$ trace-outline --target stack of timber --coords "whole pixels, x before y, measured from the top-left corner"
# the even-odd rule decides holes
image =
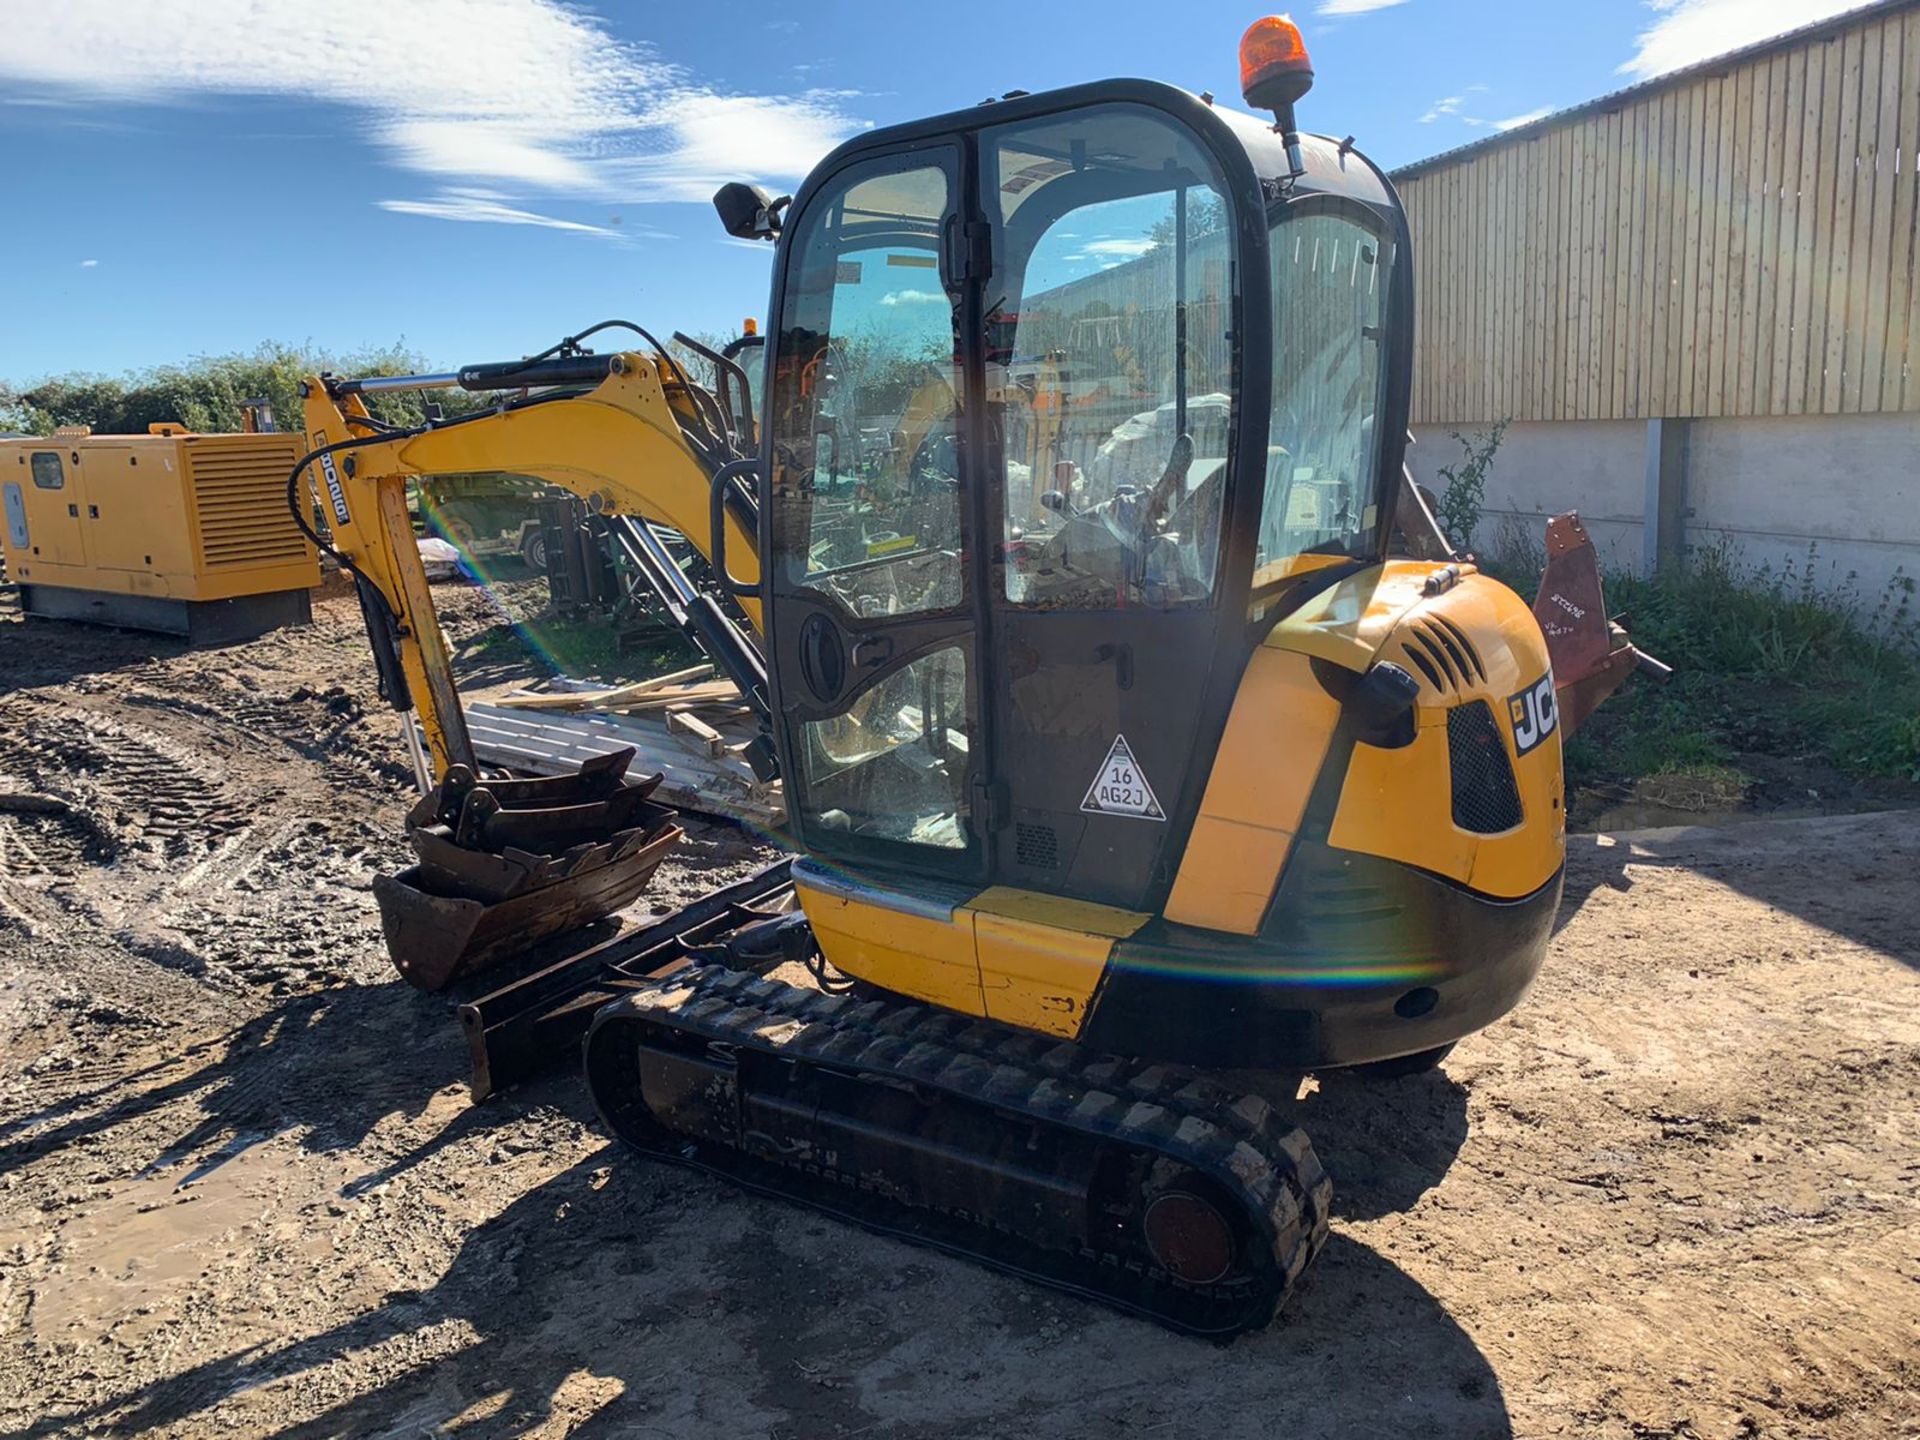
[[[715,678],[712,665],[702,665],[613,689],[561,677],[543,691],[520,691],[493,702],[465,706],[476,757],[481,763],[536,775],[571,775],[587,760],[632,746],[638,753],[635,769],[662,775],[658,798],[678,808],[771,827],[784,817],[779,783],[759,781],[741,752],[757,733],[757,723],[731,680]]]

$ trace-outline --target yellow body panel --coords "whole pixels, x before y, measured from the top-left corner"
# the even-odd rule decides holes
[[[1256,934],[1268,908],[1339,717],[1340,705],[1314,678],[1308,656],[1262,646],[1253,653],[1237,694],[1165,912],[1169,920],[1236,934]]]
[[[971,913],[986,1015],[992,1019],[1067,1038],[1077,1036],[1116,941],[1134,934],[1152,918],[1141,913],[1009,887],[993,887],[976,896],[965,909]]]
[[[1115,943],[1139,930],[1151,916],[1087,902],[1006,887],[988,888],[960,903],[945,903],[883,889],[851,877],[813,867],[796,867],[796,890],[823,952],[839,970],[887,990],[960,1011],[1067,1038],[1077,1036]]]
[[[843,877],[810,879],[795,871],[796,892],[823,953],[843,972],[885,988],[974,1016],[985,1014],[971,913],[955,907],[931,906],[907,896],[890,894]]]
[[[1443,617],[1469,636],[1486,674],[1466,685],[1422,683],[1415,742],[1396,750],[1356,744],[1329,837],[1332,846],[1400,861],[1501,899],[1519,898],[1547,883],[1563,863],[1565,830],[1561,738],[1556,728],[1524,756],[1517,752],[1509,699],[1549,676],[1546,642],[1525,603],[1502,585],[1472,574],[1406,616],[1409,623]],[[1481,700],[1489,704],[1513,770],[1524,819],[1517,827],[1496,835],[1475,834],[1453,824],[1447,713],[1455,706]],[[1396,632],[1380,656],[1421,675],[1411,637]]]
[[[182,435],[67,437],[0,441],[0,485],[17,484],[28,542],[21,546],[9,525],[0,525],[9,575],[23,583],[201,603],[313,587],[320,579],[315,551],[296,528],[285,506],[286,479],[300,452],[299,436],[275,434]],[[56,489],[34,482],[34,455],[56,458],[61,482]]]
[[[1440,566],[1424,561],[1392,560],[1365,570],[1323,590],[1276,624],[1265,640],[1266,645],[1324,659],[1356,671],[1367,669],[1402,616],[1423,599],[1426,582]]]
[[[1328,762],[1347,766],[1327,842],[1334,848],[1393,860],[1502,900],[1531,895],[1550,881],[1564,859],[1564,821],[1559,734],[1551,730],[1525,755],[1518,753],[1509,699],[1550,681],[1544,638],[1524,602],[1504,586],[1470,571],[1429,597],[1425,581],[1442,566],[1397,561],[1363,576],[1314,619],[1255,649],[1248,662],[1163,914],[1176,923],[1244,937],[1259,934],[1303,824],[1311,795]],[[1063,1038],[1078,1037],[1116,946],[1151,920],[1145,914],[1001,886],[936,904],[812,867],[805,879],[796,869],[801,899],[828,960],[844,971],[890,991]],[[1357,669],[1390,660],[1422,678],[1418,634],[1438,634],[1445,621],[1473,654],[1440,680],[1422,679],[1412,743],[1390,748],[1355,742],[1349,756],[1331,755],[1342,704],[1314,672],[1314,660],[1338,655]],[[1448,722],[1456,706],[1488,704],[1513,770],[1523,819],[1508,832],[1485,836],[1454,825]]]

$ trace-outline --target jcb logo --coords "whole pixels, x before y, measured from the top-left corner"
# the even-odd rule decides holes
[[[1555,730],[1557,724],[1556,694],[1550,670],[1541,680],[1509,698],[1509,709],[1518,755],[1525,756]]]

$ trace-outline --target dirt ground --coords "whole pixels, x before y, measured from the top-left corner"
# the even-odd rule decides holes
[[[1575,838],[1562,923],[1544,978],[1517,1014],[1462,1044],[1442,1072],[1389,1085],[1325,1075],[1292,1102],[1338,1185],[1333,1240],[1278,1327],[1225,1347],[1192,1340],[619,1152],[599,1130],[578,1081],[562,1074],[473,1109],[451,1002],[400,985],[385,962],[367,881],[401,862],[407,782],[390,716],[377,707],[352,603],[334,597],[313,626],[224,651],[0,616],[0,775],[70,802],[68,815],[0,815],[0,1428],[5,1434],[1021,1436],[1920,1436],[1920,813]],[[699,825],[648,898],[663,908],[752,866],[763,852],[739,832]],[[470,681],[504,679],[485,596],[442,591]]]

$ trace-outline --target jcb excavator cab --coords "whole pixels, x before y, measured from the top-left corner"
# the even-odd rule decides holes
[[[822,162],[791,203],[756,201],[756,225],[779,230],[761,466],[764,625],[801,898],[827,959],[883,988],[1118,1051],[1204,1065],[1318,1066],[1434,1054],[1513,1005],[1539,964],[1559,887],[1564,829],[1549,650],[1524,601],[1455,558],[1389,559],[1407,436],[1413,318],[1407,222],[1390,182],[1349,143],[1293,133],[1292,104],[1310,79],[1295,29],[1271,20],[1287,59],[1246,88],[1278,126],[1160,83],[1118,81],[1014,98],[859,137]]]
[[[770,557],[768,637],[780,686],[789,803],[804,847],[814,854],[1151,910],[1162,904],[1248,659],[1292,597],[1383,558],[1406,432],[1411,320],[1404,217],[1389,183],[1352,147],[1305,137],[1297,176],[1273,126],[1162,84],[1126,80],[1013,99],[860,137],[819,166],[786,215],[774,300],[764,554]],[[860,439],[899,432],[913,455],[896,467]]]

